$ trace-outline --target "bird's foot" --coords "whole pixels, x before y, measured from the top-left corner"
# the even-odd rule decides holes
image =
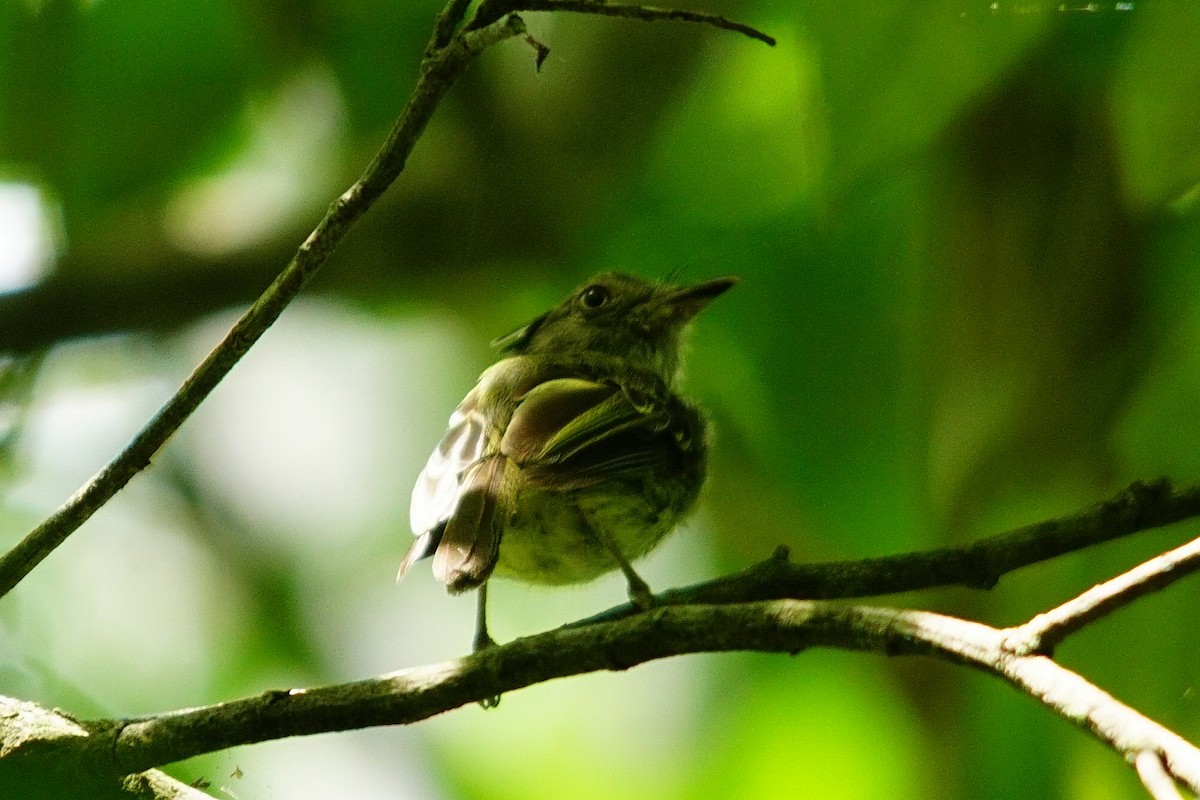
[[[656,599],[647,583],[635,574],[628,581],[628,594],[631,602],[641,611],[648,611],[656,605]]]

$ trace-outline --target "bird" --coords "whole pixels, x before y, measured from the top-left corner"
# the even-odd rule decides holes
[[[432,573],[453,594],[479,590],[474,651],[493,646],[486,619],[487,583],[493,575],[546,586],[583,583],[618,569],[625,575],[630,599],[640,610],[652,608],[655,596],[630,563],[655,548],[694,509],[707,473],[708,425],[705,414],[678,392],[684,337],[689,324],[708,304],[739,281],[728,276],[682,287],[619,272],[603,272],[587,281],[556,306],[492,343],[503,357],[485,371],[451,415],[445,433],[429,457],[413,488],[409,523],[416,538],[401,563],[397,580],[416,562],[432,556]]]

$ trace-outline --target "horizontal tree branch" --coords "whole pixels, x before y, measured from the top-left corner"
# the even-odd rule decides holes
[[[806,599],[863,598],[947,586],[989,589],[1009,572],[1121,537],[1200,516],[1200,485],[1174,489],[1167,478],[1146,482],[1135,482],[1112,498],[1080,512],[1024,526],[961,546],[859,560],[803,564],[790,563],[786,548],[780,548],[772,557],[735,574],[655,594],[659,604],[726,603],[787,598]],[[584,620],[581,624],[624,617],[637,612],[628,602]]]
[[[826,600],[777,599],[715,604],[661,605],[647,612],[607,619],[588,619],[448,662],[399,671],[373,679],[333,686],[265,692],[259,696],[130,720],[100,720],[76,723],[89,735],[70,741],[14,738],[0,719],[1,766],[55,755],[55,748],[70,747],[72,763],[84,763],[90,772],[133,773],[203,753],[284,737],[416,722],[452,709],[556,678],[603,670],[623,670],[648,661],[690,653],[744,650],[795,653],[810,647],[828,647],[900,655],[931,656],[977,668],[1002,678],[1059,715],[1084,728],[1135,765],[1144,781],[1153,778],[1150,753],[1174,780],[1200,791],[1200,750],[1166,728],[1131,709],[1034,648],[1013,646],[1015,630],[1041,630],[1036,618],[1022,626],[1003,630],[927,611],[847,605]],[[1174,498],[1187,497],[1159,483],[1157,492],[1137,484],[1127,494],[1085,513],[1006,534],[1003,538],[1020,540],[1023,533],[1046,526],[1053,530],[1091,529],[1083,520],[1108,519],[1115,507],[1140,509],[1133,517],[1143,521],[1159,519]],[[1169,566],[1190,563],[1194,543],[1135,568],[1099,588],[1120,587],[1119,603],[1130,603],[1147,592],[1130,588],[1133,577],[1153,587],[1184,571]],[[1078,628],[1102,617],[1093,609],[1113,607],[1112,592],[1091,590],[1058,608],[1083,610],[1070,618]],[[1158,504],[1143,504],[1146,496],[1158,496]]]
[[[1194,789],[1200,788],[1200,752],[1177,735],[1126,706],[1044,655],[1015,655],[1006,646],[1006,632],[977,623],[924,611],[842,605],[827,601],[779,600],[740,604],[663,607],[625,619],[568,627],[520,639],[461,659],[401,671],[357,683],[311,689],[270,692],[251,698],[125,722],[113,731],[113,750],[118,768],[130,771],[232,746],[286,737],[374,726],[412,723],[458,707],[556,678],[603,670],[623,670],[649,661],[689,653],[743,650],[795,653],[810,647],[832,647],[897,655],[931,655],[977,668],[1002,678],[1089,732],[1132,761],[1144,750],[1159,754],[1174,775]]]

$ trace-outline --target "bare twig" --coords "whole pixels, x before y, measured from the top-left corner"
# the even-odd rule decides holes
[[[1075,598],[1047,612],[1038,615],[1025,624],[1009,629],[1008,645],[1014,652],[1051,654],[1058,644],[1068,636],[1089,624],[1145,595],[1162,589],[1174,582],[1200,569],[1200,537],[1175,549],[1151,559],[1116,577],[1092,588]]]
[[[681,9],[670,9],[638,4],[615,4],[602,0],[483,0],[470,26],[489,24],[507,13],[527,11],[560,11],[626,18],[649,22],[653,21],[670,20],[701,24],[736,32],[773,46],[777,43],[775,38],[754,27],[715,14]]]
[[[524,33],[524,23],[512,14],[487,27],[462,33],[425,57],[416,86],[387,139],[358,181],[336,200],[281,273],[125,449],[40,525],[0,558],[0,597],[8,592],[147,465],[149,461],[273,323],[329,257],[350,229],[404,169],[407,158],[443,96],[463,73],[473,57],[486,48],[505,39]],[[439,26],[462,13],[462,0],[450,0],[438,21]]]
[[[451,0],[438,15],[435,21],[430,41],[426,49],[427,56],[448,45],[472,0]]]

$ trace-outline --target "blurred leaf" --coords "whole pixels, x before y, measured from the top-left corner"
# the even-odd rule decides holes
[[[798,798],[849,800],[886,797],[895,800],[930,797],[924,761],[917,754],[924,748],[921,732],[899,698],[895,685],[876,669],[877,663],[842,653],[829,654],[809,650],[793,663],[777,663],[760,670],[752,668],[752,657],[733,659],[744,672],[714,703],[710,736],[692,798]]]
[[[323,46],[342,85],[352,127],[375,135],[379,128],[390,125],[397,116],[410,88],[435,16],[443,4],[433,0],[316,0],[319,35]]]
[[[791,207],[810,193],[824,171],[828,145],[817,58],[809,42],[791,36],[788,24],[782,17],[773,23],[763,23],[781,39],[776,48],[748,47],[742,42],[723,39],[710,43],[704,68],[661,131],[646,178],[650,193],[663,195],[669,210],[690,221],[709,221],[718,225],[737,224]]]
[[[1200,5],[1193,3],[1140,3],[1131,21],[1133,31],[1113,86],[1113,117],[1123,155],[1122,174],[1129,202],[1137,209],[1149,209],[1173,202],[1194,203],[1200,188],[1200,102]]]
[[[109,0],[84,7],[68,2],[48,2],[41,12],[12,13],[11,60],[21,65],[21,80],[4,81],[0,106],[9,108],[20,126],[10,124],[0,133],[3,150],[37,163],[62,194],[67,213],[77,227],[94,221],[85,215],[94,206],[125,199],[165,185],[214,146],[214,137],[233,119],[249,81],[250,37],[237,5],[226,0],[198,3],[187,0]]]
[[[833,187],[843,187],[869,176],[872,172],[929,146],[947,123],[962,112],[966,104],[999,79],[1015,60],[1046,34],[1053,14],[996,17],[982,12],[984,5],[950,0],[916,4],[902,0],[882,0],[856,4],[819,0],[798,5],[798,14],[816,45],[831,120],[830,137],[835,167],[831,172]]]

